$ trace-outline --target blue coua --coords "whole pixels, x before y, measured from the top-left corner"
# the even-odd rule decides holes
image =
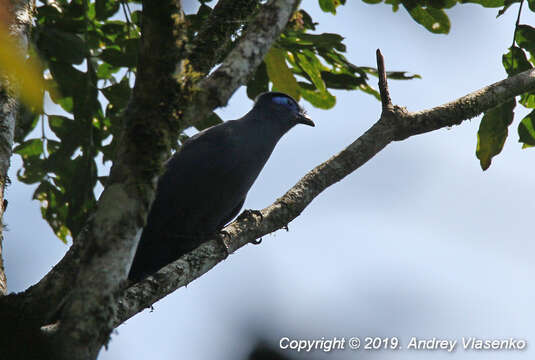
[[[238,214],[249,190],[267,161],[279,139],[294,126],[299,123],[314,126],[313,122],[293,98],[283,93],[269,92],[258,96],[252,109],[242,118],[225,122],[207,129],[188,139],[181,148],[166,164],[166,170],[159,180],[155,199],[153,203],[135,255],[128,279],[138,281],[162,268],[210,239]]]

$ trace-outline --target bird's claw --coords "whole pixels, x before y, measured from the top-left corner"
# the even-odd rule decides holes
[[[227,231],[223,230],[221,230],[220,229],[219,234],[223,239],[224,242],[225,238],[230,240],[231,236],[230,235]]]
[[[260,210],[245,209],[241,214],[240,214],[236,220],[249,219],[251,219],[253,215],[256,215],[260,217],[260,221],[261,221],[263,220],[263,216]]]
[[[254,245],[258,245],[261,244],[262,240],[262,238],[258,238],[260,239],[254,239],[249,242]]]
[[[218,238],[221,240],[221,244],[222,243],[226,253],[226,257],[227,257],[231,254],[229,251],[229,247],[226,242],[226,240],[230,240],[231,238],[230,234],[226,231],[224,230],[220,230],[219,233],[220,237]]]

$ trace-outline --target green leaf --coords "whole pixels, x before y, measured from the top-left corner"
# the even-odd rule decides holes
[[[420,5],[413,5],[414,1],[402,3],[407,10],[413,19],[418,23],[422,25],[429,31],[433,33],[441,34],[445,34],[449,33],[450,27],[450,23],[449,19],[444,10],[431,7],[427,7],[425,8]]]
[[[48,120],[49,126],[56,136],[62,140],[65,140],[74,135],[76,135],[75,130],[76,121],[73,120],[64,116],[56,115],[49,115]]]
[[[519,142],[523,143],[523,148],[531,147],[535,146],[535,109],[523,118],[518,127]]]
[[[324,82],[321,76],[321,71],[324,70],[321,64],[314,54],[308,51],[303,51],[302,53],[298,53],[297,56],[298,61],[297,62],[300,68],[307,74],[311,81],[317,89],[321,92],[326,91],[326,87]]]
[[[112,78],[112,75],[120,70],[120,68],[112,65],[108,63],[102,63],[98,65],[98,66],[96,74],[99,79],[108,79]]]
[[[200,131],[201,131],[212,126],[222,123],[224,121],[214,112],[212,112],[212,114],[204,119],[203,121],[196,123],[195,128]]]
[[[300,97],[299,87],[294,76],[288,67],[285,59],[284,50],[274,47],[272,47],[266,55],[264,60],[269,78],[273,84],[273,88],[272,90],[286,93],[298,101]]]
[[[46,174],[45,167],[45,160],[41,158],[43,150],[43,144],[41,139],[31,139],[19,145],[14,149],[14,153],[21,155],[23,162],[23,167],[17,171],[17,177],[19,181],[28,184],[32,184],[41,181]]]
[[[366,82],[362,77],[358,77],[352,74],[348,73],[335,73],[327,71],[322,71],[321,76],[327,87],[331,89],[338,89],[349,90],[358,88]]]
[[[527,59],[526,55],[523,50],[515,46],[510,48],[509,52],[502,56],[502,62],[505,69],[508,75],[512,76],[529,69],[533,67],[532,66]]]
[[[382,0],[363,0],[363,2],[370,4],[377,4],[382,2]]]
[[[137,55],[134,51],[130,52],[123,52],[117,49],[107,48],[100,54],[99,58],[104,61],[114,66],[121,67],[135,67],[137,64]]]
[[[16,119],[15,136],[15,141],[19,143],[23,142],[24,138],[33,130],[39,121],[40,115],[33,112],[24,105],[20,104],[19,107]]]
[[[20,144],[14,148],[13,153],[19,154],[24,159],[28,157],[33,157],[41,155],[43,152],[43,143],[41,139],[34,138],[36,139],[30,139]]]
[[[73,98],[71,97],[61,97],[63,98],[59,98],[56,102],[63,110],[69,113],[73,113],[74,105]]]
[[[404,80],[419,79],[423,78],[419,74],[415,74],[409,75],[409,73],[404,71],[387,71],[386,74],[388,79],[399,80]],[[376,68],[368,67],[361,67],[362,70],[367,73],[377,77],[378,76]]]
[[[258,95],[269,90],[269,78],[268,76],[265,62],[262,62],[258,67],[255,72],[252,78],[248,81],[247,86],[247,95],[250,99],[254,100]]]
[[[491,164],[492,158],[501,152],[508,134],[508,126],[512,123],[516,101],[513,99],[490,110],[485,113],[481,121],[477,136],[478,140],[477,143],[476,156],[480,161],[481,169],[486,170]]]
[[[341,42],[345,39],[341,35],[332,33],[323,33],[318,35],[314,34],[299,34],[299,42],[302,44],[313,44],[316,48],[321,49],[328,50],[335,49],[345,53],[347,47]]]
[[[534,12],[535,12],[535,0],[528,0],[528,5],[531,11]]]
[[[41,52],[49,59],[72,64],[81,64],[87,55],[88,51],[87,47],[83,40],[75,34],[69,33],[50,27],[44,27],[39,30],[37,45]]]
[[[67,242],[67,237],[70,233],[69,229],[63,224],[65,223],[68,211],[68,207],[60,190],[48,181],[45,180],[40,183],[33,195],[33,199],[39,200],[41,203],[41,212],[43,219],[45,219],[52,228],[55,234],[65,243]]]
[[[303,22],[303,25],[305,29],[315,30],[316,26],[314,26],[318,23],[314,23],[310,15],[305,11],[301,9],[299,11],[300,15],[301,13],[301,18]]]
[[[61,13],[57,4],[53,4],[55,5],[44,5],[37,8],[37,19],[57,19],[61,17]]]
[[[390,71],[386,73],[388,79],[399,80],[404,80],[419,79],[423,78],[419,74],[415,74],[409,75],[408,72],[402,71]]]
[[[111,0],[96,0],[95,2],[95,6],[96,16],[97,20],[103,21],[112,16],[119,10],[119,2],[114,0],[110,1]]]
[[[205,23],[209,15],[211,14],[212,10],[210,7],[204,4],[201,4],[196,14],[191,14],[187,15],[187,19],[189,24],[188,27],[191,32],[192,32],[190,36],[195,34],[195,32],[199,31],[204,23]]]
[[[399,8],[399,3],[400,5],[401,0],[385,0],[385,4],[389,4],[392,5],[392,10],[393,12],[397,12]]]
[[[50,61],[49,66],[50,72],[57,83],[62,96],[71,96],[78,92],[81,87],[86,87],[87,78],[84,73],[76,69],[71,65],[66,63],[60,62]]]
[[[461,0],[458,2],[463,3],[471,3],[478,4],[484,7],[490,8],[494,8],[504,6],[504,0]]]
[[[96,200],[93,191],[94,186],[96,185],[97,177],[96,165],[93,158],[85,155],[79,156],[72,160],[74,171],[66,181],[64,198],[68,200],[68,214],[65,220],[66,225],[72,233],[73,237],[76,237],[83,227],[89,214],[96,205]]]
[[[327,12],[329,12],[333,14],[336,14],[336,1],[334,0],[319,0],[319,4],[322,11]]]
[[[530,108],[535,108],[535,95],[533,92],[530,92],[522,94],[519,103],[521,104],[525,107]]]
[[[125,108],[130,98],[131,90],[128,79],[126,76],[118,83],[105,88],[101,89],[101,91],[108,101],[115,107],[119,109]]]
[[[305,88],[301,88],[301,93],[304,99],[305,99],[309,102],[316,107],[323,109],[329,109],[333,107],[336,103],[336,98],[327,91],[322,92],[304,89]]]
[[[533,58],[535,55],[535,28],[527,25],[519,25],[516,32],[515,39],[516,43],[522,48],[530,52],[530,53]]]
[[[360,86],[360,90],[364,91],[364,92],[373,96],[379,101],[381,101],[380,93],[376,90],[367,84],[363,84]]]
[[[342,42],[344,38],[340,35],[331,33],[313,34],[308,34],[300,32],[291,31],[287,31],[284,35],[278,42],[280,46],[288,50],[295,51],[300,51],[304,49],[314,50],[313,49],[328,51],[335,49],[342,52],[346,52],[346,47]]]
[[[448,9],[456,5],[457,4],[457,0],[428,0],[426,5],[437,9]]]
[[[498,12],[497,17],[499,17],[504,14],[511,5],[516,2],[520,2],[522,0],[504,0],[504,7]]]

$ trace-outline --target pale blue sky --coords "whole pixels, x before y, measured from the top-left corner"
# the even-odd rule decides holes
[[[145,311],[118,328],[100,359],[243,359],[259,336],[275,347],[282,336],[313,338],[330,337],[398,336],[405,345],[411,336],[460,340],[464,335],[486,339],[515,337],[528,340],[528,349],[522,352],[469,352],[458,349],[455,353],[398,351],[366,352],[337,351],[327,354],[317,352],[299,357],[311,359],[505,359],[510,360],[534,358],[535,291],[533,284],[535,246],[532,239],[533,202],[531,193],[535,179],[535,172],[531,171],[535,152],[521,149],[515,129],[521,117],[517,115],[504,149],[485,173],[474,156],[479,118],[450,129],[444,129],[390,145],[359,170],[323,193],[285,230],[265,237],[262,245],[245,247],[197,281],[156,303],[153,312]],[[388,70],[404,70],[423,75],[423,80],[390,82],[392,101],[413,111],[433,107],[506,77],[500,59],[511,43],[518,4],[513,6],[504,16],[496,19],[497,10],[471,5],[458,6],[448,12],[452,25],[450,35],[433,35],[413,21],[403,9],[394,14],[387,5],[369,5],[352,0],[334,16],[320,12],[316,1],[303,1],[304,8],[320,23],[318,32],[338,32],[345,36],[349,60],[358,65],[375,66],[375,48],[382,48]],[[259,209],[269,205],[309,170],[342,149],[378,120],[381,103],[360,92],[336,91],[337,106],[325,112],[303,103],[316,123],[316,128],[296,127],[283,138],[249,194],[245,207]],[[20,291],[39,280],[63,255],[68,248],[55,238],[46,223],[41,218],[37,202],[30,200],[34,187],[17,183],[15,174],[21,160],[14,156],[10,175],[14,183],[9,187],[5,252],[9,290]],[[242,89],[234,95],[228,107],[218,111],[223,119],[239,118],[253,105]],[[522,23],[534,23],[526,8]]]

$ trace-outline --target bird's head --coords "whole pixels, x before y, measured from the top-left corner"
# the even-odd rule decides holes
[[[285,128],[289,129],[299,123],[311,126],[315,126],[314,122],[311,119],[306,113],[304,109],[298,105],[298,103],[290,96],[286,94],[278,92],[267,92],[259,95],[256,99],[254,108],[270,115],[269,117],[278,119]]]

